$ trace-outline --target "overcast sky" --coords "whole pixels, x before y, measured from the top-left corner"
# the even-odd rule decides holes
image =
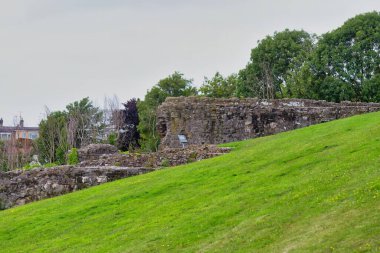
[[[133,97],[143,98],[147,90],[160,80],[177,70],[194,79],[194,84],[198,86],[202,84],[204,76],[211,77],[217,70],[224,75],[234,73],[245,66],[249,59],[251,49],[257,45],[257,41],[266,35],[286,29],[302,29],[319,35],[338,27],[349,18],[361,13],[380,9],[380,0],[260,0],[186,0],[21,0],[0,0],[0,117],[4,118],[6,124],[13,124],[14,116],[22,114],[27,126],[37,125],[43,116],[45,104],[52,110],[63,110],[67,104],[88,96],[101,107],[105,96],[117,95],[122,103]]]

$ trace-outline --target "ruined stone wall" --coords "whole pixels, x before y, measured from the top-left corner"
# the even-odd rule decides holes
[[[121,154],[117,152],[104,154],[95,157],[91,152],[87,152],[88,155],[80,155],[80,162],[79,166],[83,167],[92,166],[112,166],[135,167],[142,167],[151,168],[175,166],[214,157],[231,151],[229,148],[221,148],[214,145],[201,145],[197,146],[187,146],[185,149],[181,148],[168,148],[161,151],[150,153],[139,153]],[[80,149],[78,152],[82,153]]]
[[[212,145],[194,146],[190,146],[185,149],[167,149],[161,152],[137,154],[139,153],[124,154],[120,154],[114,146],[103,144],[93,144],[78,150],[80,164],[73,166],[61,166],[53,168],[42,169],[38,168],[27,171],[21,170],[6,172],[0,172],[0,210],[42,199],[56,196],[119,179],[154,171],[156,168],[179,165],[216,156],[227,152],[231,149],[225,148],[220,148]]]
[[[184,134],[187,138],[188,142],[193,145],[206,144],[215,144],[236,141],[268,135],[316,124],[363,113],[378,111],[380,110],[380,104],[372,103],[359,103],[349,102],[335,103],[322,101],[298,99],[261,100],[252,98],[244,99],[220,99],[196,97],[178,97],[176,98],[169,98],[157,109],[157,129],[161,139],[161,148],[171,147],[172,148],[181,146],[178,140],[178,134]]]
[[[89,167],[83,168],[71,166],[60,166],[55,168],[41,169],[34,169],[27,171],[19,170],[7,172],[0,172],[0,209],[4,209],[38,200],[56,196],[89,187],[123,178],[143,174],[154,170],[153,169],[141,168],[106,167]]]

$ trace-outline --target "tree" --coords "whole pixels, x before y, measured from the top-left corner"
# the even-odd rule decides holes
[[[299,67],[299,64],[303,62],[313,50],[315,37],[302,30],[300,31],[286,29],[285,31],[276,33],[272,36],[268,36],[263,40],[258,42],[258,46],[251,51],[251,58],[245,69],[239,71],[239,80],[237,86],[237,93],[239,96],[248,97],[273,98],[286,96],[286,86],[288,73]]]
[[[88,145],[88,144],[97,142],[101,135],[104,128],[104,124],[102,124],[102,112],[99,108],[94,106],[87,96],[79,101],[76,101],[66,106],[68,118],[68,137],[69,143],[71,147],[79,148],[83,145]]]
[[[211,79],[205,78],[203,85],[199,88],[200,93],[205,96],[209,97],[220,98],[225,98],[232,97],[236,95],[237,75],[233,74],[225,78],[218,72]]]
[[[7,171],[9,166],[8,167],[8,162],[6,148],[6,144],[5,142],[0,140],[0,171]]]
[[[125,108],[120,111],[121,117],[123,120],[122,128],[118,138],[117,144],[119,149],[123,151],[134,149],[140,147],[139,143],[140,135],[137,129],[139,123],[139,119],[137,107],[137,101],[134,97],[127,102],[123,104]]]
[[[159,144],[159,137],[156,132],[156,110],[159,105],[165,101],[166,97],[190,96],[197,94],[197,89],[191,86],[192,80],[184,78],[182,73],[174,72],[173,74],[161,80],[154,86],[149,90],[145,96],[143,101],[139,101],[137,105],[139,117],[139,122],[138,129],[140,133],[140,144],[143,149],[147,151],[156,151]]]
[[[111,97],[104,96],[103,113],[103,124],[106,126],[110,126],[110,125],[114,126],[116,133],[122,127],[123,121],[120,114],[119,113],[121,109],[120,107],[121,103],[119,101],[118,97],[115,95]]]
[[[374,76],[380,73],[380,12],[372,12],[359,15],[346,21],[341,27],[331,32],[324,34],[320,40],[312,56],[310,64],[310,71],[313,77],[311,85],[312,92],[316,94],[316,99],[324,99],[338,102],[344,99],[356,101],[365,100],[372,100],[375,98],[368,94],[369,89],[368,85],[374,85],[370,81]],[[346,94],[346,89],[350,90],[350,96],[334,97],[329,96],[325,90],[327,82],[333,79],[334,81],[329,84],[328,89],[340,94]],[[367,82],[366,95],[371,97],[364,97],[363,90]]]
[[[50,163],[57,162],[61,164],[65,164],[65,154],[69,149],[69,145],[67,141],[67,112],[58,111],[50,113],[47,108],[47,118],[41,121],[39,125],[39,138],[37,139],[37,143],[39,154],[41,161]]]
[[[67,111],[59,111],[51,112],[46,108],[46,118],[41,121],[39,125],[39,137],[37,141],[38,152],[42,162],[47,163],[55,163],[62,164],[66,163],[66,154],[70,148],[79,148],[83,145],[86,145],[93,142],[96,142],[103,128],[102,119],[102,112],[92,104],[88,97],[78,101],[74,102],[66,106]]]
[[[380,74],[374,75],[371,79],[364,81],[363,85],[363,89],[362,93],[363,99],[361,100],[368,102],[380,102]]]

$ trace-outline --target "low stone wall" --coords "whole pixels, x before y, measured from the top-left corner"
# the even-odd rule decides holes
[[[186,135],[189,144],[197,145],[206,144],[215,144],[236,141],[268,135],[316,124],[363,113],[378,111],[380,110],[380,104],[376,103],[358,103],[350,102],[334,103],[323,101],[300,99],[261,100],[252,98],[242,99],[233,98],[231,99],[220,99],[196,97],[178,97],[174,98],[169,98],[157,109],[157,129],[161,139],[161,144],[160,148],[173,148],[181,146],[178,140],[178,134]]]
[[[91,144],[82,148],[78,149],[78,157],[80,161],[95,159],[102,155],[113,154],[117,153],[118,151],[117,147],[114,146],[109,144]]]
[[[113,146],[101,144],[94,144],[77,151],[81,162],[75,166],[59,166],[54,168],[42,169],[37,168],[27,171],[21,170],[6,172],[0,172],[0,209],[4,209],[38,200],[56,196],[72,192],[78,190],[123,178],[147,173],[155,170],[155,168],[173,166],[213,157],[227,152],[231,149],[212,146],[193,146],[182,149],[167,149],[161,152],[140,154],[135,153],[127,154],[119,154]]]
[[[38,200],[56,196],[93,186],[123,178],[142,174],[153,171],[155,169],[139,168],[111,167],[85,167],[63,166],[45,169],[34,169],[27,171],[20,170],[7,172],[0,172],[0,209],[4,209]]]
[[[164,150],[152,153],[138,153],[122,154],[118,153],[108,154],[104,154],[97,156],[90,154],[87,157],[81,156],[81,161],[79,165],[84,167],[89,166],[113,166],[136,167],[142,167],[151,168],[175,166],[205,159],[210,158],[229,152],[230,148],[223,148],[212,145],[202,145],[198,146],[189,146],[185,148],[168,148]]]

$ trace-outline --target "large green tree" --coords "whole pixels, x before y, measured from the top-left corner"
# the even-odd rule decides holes
[[[71,103],[67,106],[65,111],[61,111],[49,112],[47,109],[47,115],[46,119],[42,120],[39,125],[39,137],[37,141],[38,152],[42,163],[53,163],[64,164],[66,161],[66,157],[67,151],[71,148],[79,148],[83,145],[99,141],[97,139],[100,135],[103,128],[102,121],[102,114],[100,110],[92,104],[88,97],[81,100]]]
[[[173,74],[161,80],[154,86],[149,90],[145,96],[143,101],[138,101],[138,106],[139,122],[138,129],[140,133],[140,143],[142,148],[147,151],[156,151],[159,144],[159,137],[156,131],[156,110],[159,105],[168,97],[189,96],[197,94],[197,89],[191,86],[192,80],[184,77],[182,73],[178,72],[174,72]]]
[[[209,80],[206,76],[203,85],[199,88],[200,94],[208,97],[221,98],[226,98],[236,96],[237,79],[237,75],[233,74],[225,78],[218,72],[210,79]]]
[[[79,101],[76,101],[66,106],[68,118],[68,139],[71,147],[79,148],[83,145],[88,145],[88,144],[97,142],[99,137],[102,135],[102,130],[104,129],[104,125],[102,123],[102,111],[98,107],[94,106],[91,100],[87,96]]]
[[[380,12],[371,12],[362,14],[350,19],[337,29],[323,35],[318,44],[310,60],[309,69],[312,79],[309,85],[310,91],[315,99],[324,99],[338,102],[344,100],[350,100],[357,101],[366,100],[370,101],[377,100],[375,95],[371,94],[376,88],[376,82],[379,86],[376,76],[380,73]],[[365,94],[362,92],[365,88]],[[300,82],[303,82],[302,77]]]
[[[275,98],[287,97],[289,92],[287,89],[287,77],[291,72],[300,67],[312,51],[314,46],[314,36],[304,31],[290,30],[286,29],[285,31],[277,32],[272,36],[268,36],[264,39],[258,42],[258,46],[251,51],[251,58],[245,69],[239,71],[239,81],[237,87],[237,95],[244,97]]]
[[[60,111],[56,111],[48,114],[46,119],[42,120],[39,125],[39,137],[37,140],[38,151],[40,158],[41,162],[48,163],[57,162],[61,164],[65,163],[65,154],[68,150],[69,146],[67,138],[67,113]]]

